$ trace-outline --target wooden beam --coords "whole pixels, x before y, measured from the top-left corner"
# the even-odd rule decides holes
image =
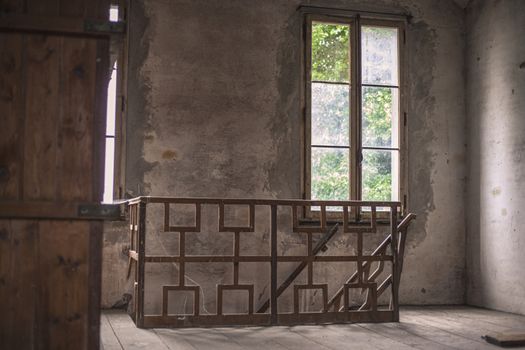
[[[67,17],[57,16],[44,16],[20,14],[3,14],[0,18],[0,30],[5,31],[16,31],[39,32],[80,35],[97,36],[119,35],[124,34],[126,26],[124,22],[114,22]]]

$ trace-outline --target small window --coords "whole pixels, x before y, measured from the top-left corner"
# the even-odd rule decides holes
[[[105,147],[105,163],[104,186],[103,202],[109,203],[113,201],[114,197],[114,184],[115,154],[115,137],[116,105],[116,97],[117,63],[116,61],[113,67],[110,80],[108,85],[107,100],[106,122]]]
[[[306,22],[305,109],[306,113],[305,158],[305,196],[312,199],[329,200],[400,201],[402,192],[402,130],[401,125],[402,97],[402,26],[401,22],[368,20],[353,18],[344,19],[313,15],[307,15]]]
[[[124,101],[123,86],[123,72],[122,68],[124,65],[124,41],[120,38],[112,38],[111,42],[110,55],[112,68],[107,89],[107,105],[106,116],[105,149],[104,182],[103,202],[108,203],[113,202],[114,198],[120,198],[122,185],[121,162],[120,164],[123,134],[123,130],[122,126]],[[115,5],[111,5],[109,12],[109,22],[118,22],[120,19],[119,7]]]

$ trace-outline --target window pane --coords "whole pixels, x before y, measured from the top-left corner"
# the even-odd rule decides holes
[[[311,162],[311,195],[312,199],[323,200],[347,200],[349,197],[349,155],[347,149],[341,149],[319,148],[312,147]]]
[[[349,45],[350,29],[348,25],[317,23],[312,23],[312,80],[316,81],[349,82]]]
[[[107,93],[107,100],[106,123],[106,136],[114,136],[115,134],[116,105],[116,82],[117,62],[115,62],[113,68],[108,86]]]
[[[371,84],[398,85],[398,32],[397,28],[378,27],[363,26],[361,38],[362,48],[362,84]]]
[[[398,151],[368,150],[363,150],[362,175],[362,199],[372,201],[397,201],[399,196],[399,186],[398,182],[399,176],[399,159]]]
[[[114,138],[106,138],[105,159],[104,189],[103,202],[113,202],[113,192],[114,170],[114,157],[115,151]]]
[[[313,145],[326,145],[349,146],[349,85],[340,85],[320,83],[312,83],[311,102],[312,106],[311,115],[311,135]]]
[[[118,6],[111,5],[109,15],[109,20],[112,22],[118,22],[118,14],[119,10]]]
[[[362,138],[363,146],[376,147],[389,147],[398,148],[399,106],[398,88],[392,88],[363,87],[362,106]]]

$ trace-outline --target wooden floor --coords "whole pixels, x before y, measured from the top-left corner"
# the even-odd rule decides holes
[[[525,331],[525,317],[506,313],[468,307],[404,307],[401,312],[401,323],[279,327],[268,327],[181,329],[161,329],[145,330],[136,328],[129,316],[122,312],[104,311],[101,320],[101,342],[104,350],[125,349],[171,350],[180,349],[274,349],[278,350],[293,349],[385,349],[389,350],[404,349],[501,349],[487,343],[480,337],[491,332],[514,330]]]

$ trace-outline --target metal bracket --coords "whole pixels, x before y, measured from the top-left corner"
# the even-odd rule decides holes
[[[78,206],[78,216],[81,217],[98,218],[108,220],[118,220],[122,217],[121,212],[121,206],[118,204],[95,204],[91,203],[89,204],[82,204]]]
[[[121,21],[119,22],[104,21],[96,20],[84,20],[84,29],[86,32],[107,33],[116,34],[120,34],[125,33],[126,27],[126,23]]]

